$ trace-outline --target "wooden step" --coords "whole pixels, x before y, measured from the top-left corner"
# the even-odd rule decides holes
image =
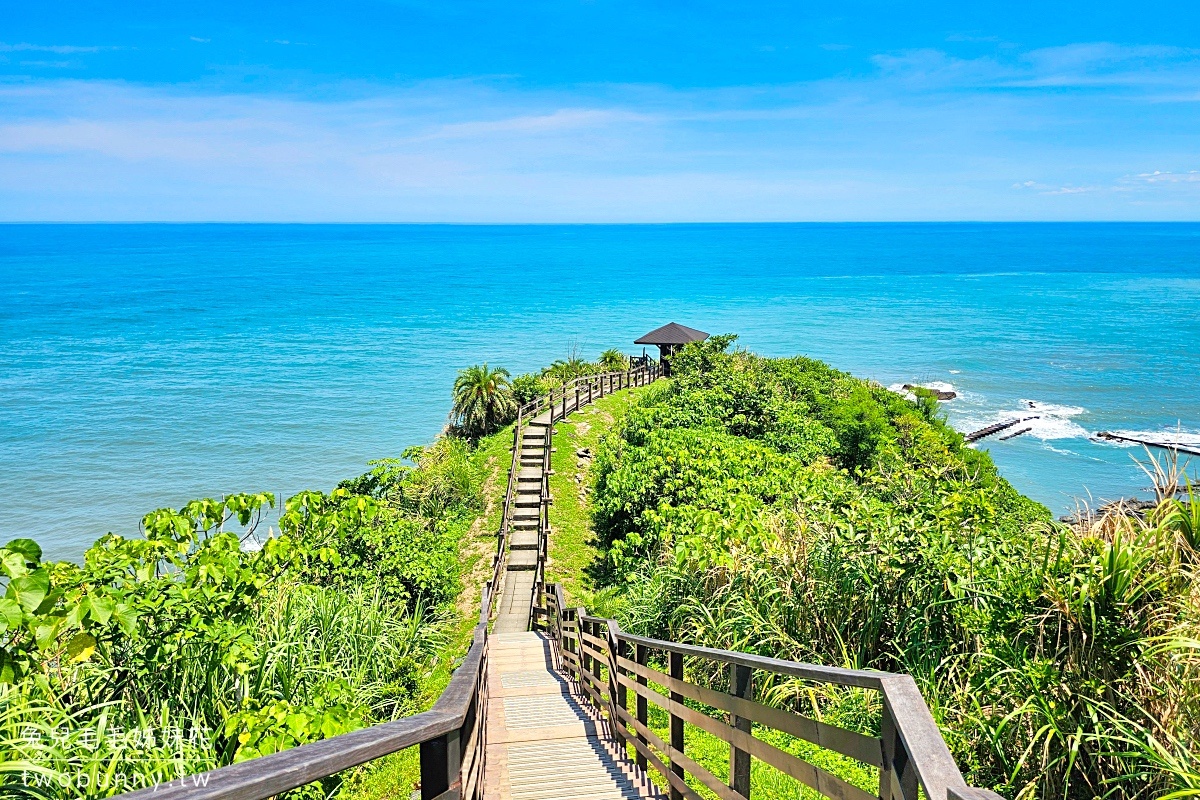
[[[537,554],[536,550],[519,550],[513,549],[510,553],[507,569],[509,571],[531,571],[536,569],[537,563]]]
[[[509,546],[511,550],[536,550],[538,545],[539,535],[536,529],[514,529],[510,536]]]

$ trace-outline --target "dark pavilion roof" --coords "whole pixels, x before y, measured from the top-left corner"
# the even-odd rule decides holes
[[[707,333],[672,322],[654,330],[635,340],[634,344],[669,345],[680,345],[695,341],[701,341],[710,337]]]

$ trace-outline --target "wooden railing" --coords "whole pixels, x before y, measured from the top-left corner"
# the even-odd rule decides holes
[[[545,442],[538,566],[539,581],[544,574],[548,521],[550,441],[553,422],[608,393],[649,383],[660,376],[659,365],[652,362],[629,370],[581,377],[520,408],[514,427],[514,447],[491,578],[482,588],[480,615],[468,653],[431,710],[413,716],[374,726],[121,795],[120,800],[263,800],[410,747],[420,746],[421,800],[479,800],[483,797],[486,742],[488,624],[504,578],[523,430],[533,417],[550,410],[550,421]]]
[[[662,376],[661,363],[650,360],[646,363],[626,370],[580,376],[521,406],[518,410],[518,420],[534,418],[547,410],[551,411],[551,423],[560,420],[578,408],[615,391],[643,386]]]
[[[687,781],[688,775],[723,800],[742,800],[750,796],[751,759],[761,761],[826,796],[840,800],[918,800],[918,785],[929,800],[1001,800],[993,791],[967,786],[914,680],[908,675],[821,666],[664,641],[625,633],[613,620],[589,616],[583,608],[567,608],[561,585],[548,585],[539,599],[539,626],[549,633],[560,667],[605,720],[613,737],[621,737],[634,748],[639,767],[654,767],[669,787],[671,800],[700,800],[700,796]],[[755,683],[767,685],[792,678],[813,683],[872,690],[881,694],[882,708],[878,737],[851,731],[755,699]],[[790,735],[879,770],[878,794],[865,790],[752,734],[754,725]],[[685,726],[692,725],[726,742],[730,749],[729,781],[722,780],[685,753]],[[688,681],[688,675],[724,673],[721,690]],[[670,722],[662,736],[650,726],[649,705],[660,708]],[[696,709],[698,705],[717,710],[719,717]]]

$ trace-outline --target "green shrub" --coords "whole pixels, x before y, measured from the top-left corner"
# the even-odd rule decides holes
[[[531,373],[516,376],[511,383],[513,397],[518,406],[522,406],[546,394],[548,389],[540,376]]]

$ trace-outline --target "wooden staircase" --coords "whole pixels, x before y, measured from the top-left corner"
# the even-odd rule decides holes
[[[543,534],[543,502],[547,500],[545,484],[550,415],[548,410],[519,428],[514,446],[518,449],[514,463],[516,478],[511,504],[507,512],[508,552],[498,610],[493,629],[494,633],[514,633],[527,631],[529,627],[541,538]]]
[[[499,800],[564,800],[571,797],[586,800],[627,800],[662,796],[648,777],[623,751],[623,747],[613,739],[606,723],[583,698],[581,692],[556,668],[551,638],[539,632],[491,634],[488,667],[489,694],[487,719],[484,798]]]

